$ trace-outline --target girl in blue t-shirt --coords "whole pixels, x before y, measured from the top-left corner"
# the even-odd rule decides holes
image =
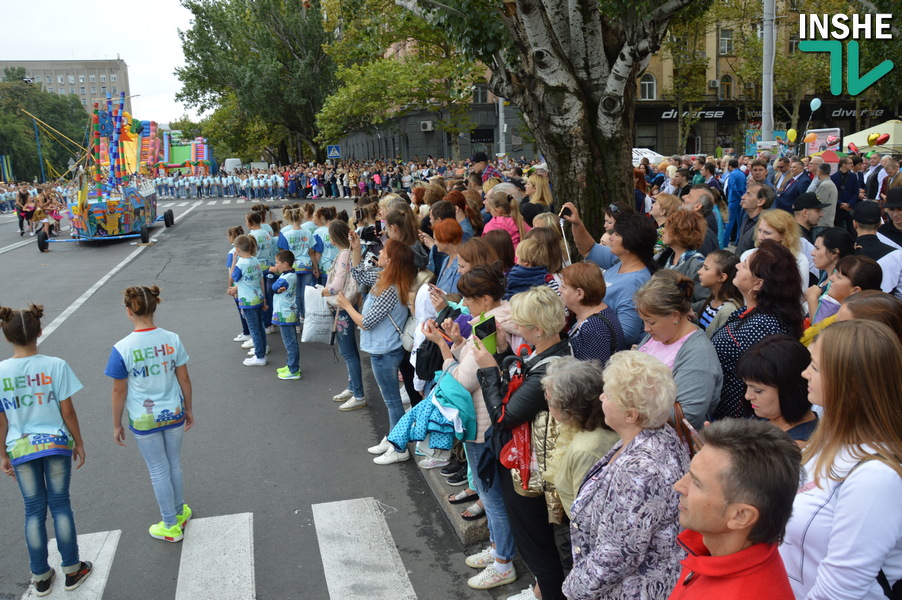
[[[314,222],[317,226],[314,235],[315,242],[311,252],[311,256],[314,262],[314,278],[318,284],[325,285],[328,274],[339,251],[337,247],[332,243],[328,232],[329,225],[337,216],[336,207],[321,207],[315,211]]]
[[[304,302],[304,292],[307,286],[314,286],[313,267],[310,251],[314,246],[315,240],[313,230],[302,225],[304,217],[304,211],[300,206],[283,212],[283,218],[289,223],[288,227],[283,228],[279,235],[277,243],[278,248],[291,251],[295,257],[294,268],[297,278],[297,308],[299,316],[303,318],[305,309]]]
[[[253,344],[254,356],[243,361],[245,366],[266,366],[267,342],[263,322],[263,313],[269,308],[264,289],[265,283],[263,266],[255,257],[257,250],[254,238],[247,235],[242,235],[235,238],[234,245],[238,258],[231,272],[231,278],[234,284],[229,290],[230,294],[238,299],[238,305],[248,325]]]
[[[163,521],[148,527],[151,537],[171,542],[182,541],[184,527],[193,515],[190,508],[184,501],[180,452],[184,433],[194,425],[192,406],[192,387],[187,368],[188,356],[178,335],[154,325],[154,313],[160,301],[160,289],[156,286],[133,286],[124,290],[126,314],[134,327],[133,332],[114,345],[104,374],[113,378],[112,402],[115,443],[125,447],[125,430],[122,424],[123,411],[127,411],[129,428],[135,435],[136,444],[146,463]]]
[[[232,287],[233,283],[231,272],[237,261],[237,254],[233,244],[237,237],[244,234],[244,230],[240,225],[227,229],[227,235],[231,248],[226,259],[226,264],[228,275],[227,290]],[[233,298],[237,307],[242,327],[242,332],[232,340],[236,342],[243,343],[251,341],[250,332],[246,321],[238,303],[238,297]]]
[[[61,359],[37,354],[37,340],[42,331],[40,319],[43,315],[43,307],[32,304],[26,311],[0,307],[0,320],[5,337],[13,346],[13,357],[0,362],[0,378],[6,384],[0,398],[0,433],[5,441],[0,453],[0,470],[17,480],[25,505],[25,535],[37,596],[45,596],[51,592],[55,572],[48,564],[46,515],[48,507],[53,517],[55,533],[67,590],[76,589],[91,572],[93,564],[79,559],[76,528],[69,498],[69,487],[72,463],[77,461],[76,470],[85,463],[85,453],[78,421],[71,396],[83,387],[66,362]]]
[[[266,333],[274,332],[272,321],[273,294],[270,287],[276,278],[270,276],[269,269],[274,263],[276,245],[271,233],[272,229],[265,221],[265,210],[253,210],[246,215],[246,225],[249,236],[253,237],[257,245],[256,258],[261,264],[264,274],[264,278],[268,280],[266,287],[265,296],[267,308],[263,310],[263,320]]]

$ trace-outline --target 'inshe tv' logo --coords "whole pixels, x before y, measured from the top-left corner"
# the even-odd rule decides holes
[[[859,95],[874,84],[894,68],[893,60],[886,59],[863,76],[860,75],[860,59],[858,39],[875,40],[892,40],[891,24],[893,15],[889,14],[860,14],[812,15],[800,14],[800,36],[799,50],[807,52],[830,52],[830,92],[834,95],[841,95],[843,90],[842,66],[843,62],[843,41],[849,39],[847,43],[847,58],[846,83],[849,94],[853,96]]]

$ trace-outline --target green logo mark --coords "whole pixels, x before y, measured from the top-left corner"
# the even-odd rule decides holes
[[[853,40],[848,42],[846,79],[848,92],[851,96],[857,96],[873,85],[894,68],[894,62],[888,59],[876,66],[862,77],[860,75],[860,66],[859,43]],[[834,95],[841,95],[843,90],[842,79],[843,49],[842,44],[839,40],[802,40],[798,46],[799,50],[806,52],[830,52],[830,92]]]

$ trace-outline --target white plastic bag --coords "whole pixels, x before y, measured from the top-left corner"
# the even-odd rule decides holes
[[[303,329],[301,341],[305,343],[313,342],[329,344],[333,322],[333,315],[325,299],[322,295],[323,285],[306,287],[304,292],[305,306],[305,311]]]

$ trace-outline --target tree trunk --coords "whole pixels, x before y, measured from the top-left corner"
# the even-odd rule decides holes
[[[452,141],[451,145],[452,159],[454,162],[460,161],[460,132],[451,133]]]
[[[283,140],[280,140],[278,147],[278,162],[280,166],[284,166],[290,163],[289,159],[287,143]]]

